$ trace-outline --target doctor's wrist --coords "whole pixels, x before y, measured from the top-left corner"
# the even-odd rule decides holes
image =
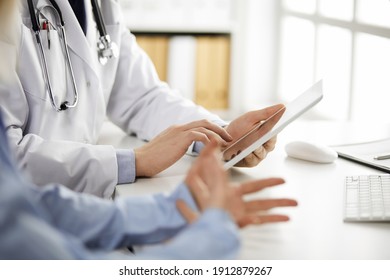
[[[135,171],[136,177],[151,177],[157,174],[153,167],[154,166],[153,159],[149,157],[149,153],[143,149],[143,147],[134,150],[135,158]]]

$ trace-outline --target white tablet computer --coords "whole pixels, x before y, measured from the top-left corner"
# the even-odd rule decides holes
[[[322,81],[319,81],[290,103],[276,112],[276,113],[255,127],[238,140],[231,145],[222,152],[225,163],[224,165],[225,169],[229,169],[246,157],[284,129],[288,125],[310,109],[315,105],[320,102],[323,97],[322,86]]]

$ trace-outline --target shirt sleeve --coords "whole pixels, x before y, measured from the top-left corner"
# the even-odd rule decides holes
[[[207,259],[211,260],[220,259],[236,259],[240,248],[240,241],[237,227],[226,212],[220,209],[209,209],[201,216],[199,220],[181,232],[176,237],[166,244],[146,248],[137,253],[134,257],[140,259]]]
[[[134,183],[136,178],[136,174],[135,155],[134,150],[130,150],[118,149],[116,150],[116,154],[118,169],[118,184],[125,184]]]
[[[182,184],[170,195],[159,194],[151,196],[133,197],[120,199],[114,202],[104,201],[89,195],[80,195],[59,186],[51,186],[43,189],[29,188],[35,204],[40,206],[43,211],[42,217],[51,225],[68,234],[78,236],[87,247],[98,249],[114,249],[126,246],[152,244],[158,243],[170,239],[188,225],[176,208],[176,200],[181,199],[187,202],[190,207],[195,210],[196,206],[194,201],[186,186]]]
[[[31,188],[33,203],[41,207],[41,217],[64,236],[73,236],[69,252],[78,252],[80,258],[89,258],[93,257],[104,258],[108,256],[93,256],[90,250],[110,250],[131,245],[150,245],[134,256],[138,259],[152,259],[156,258],[169,259],[219,259],[234,258],[239,248],[238,230],[228,214],[220,209],[208,209],[195,224],[188,225],[176,208],[175,204],[178,199],[182,199],[187,202],[190,208],[197,210],[196,205],[186,185],[182,184],[170,195],[160,195],[126,198],[118,200],[114,203],[106,201],[87,195],[80,195],[58,186],[49,187],[44,190]],[[82,248],[75,247],[74,237],[78,238],[85,247],[85,253]]]
[[[50,186],[43,188],[37,188],[24,181],[2,151],[4,139],[0,138],[0,164],[3,168],[0,177],[0,258],[5,259],[103,259],[107,258],[168,259],[228,259],[236,257],[239,247],[238,230],[227,213],[219,209],[210,209],[203,213],[198,221],[189,226],[176,210],[175,203],[177,199],[184,199],[194,211],[196,206],[186,186],[182,184],[175,192],[168,196],[160,195],[123,199],[115,203],[102,200],[90,195],[76,193],[59,186]],[[132,244],[154,244],[158,245],[144,247],[144,249],[135,255],[115,255],[104,253],[110,250]]]
[[[134,255],[123,255],[109,253],[108,250],[96,250],[85,245],[81,240],[85,235],[80,236],[74,233],[70,233],[58,224],[53,221],[49,224],[43,217],[45,211],[28,198],[17,191],[23,188],[20,183],[10,179],[18,185],[11,189],[0,189],[1,197],[0,212],[0,259],[117,259],[231,259],[236,257],[240,246],[237,229],[227,213],[218,209],[208,209],[197,222],[185,228],[168,242],[153,246],[148,246]],[[96,232],[109,242],[111,231],[108,227],[117,225],[114,223],[102,229],[100,233]],[[68,209],[62,213],[70,212],[70,217],[77,220],[73,209]],[[93,227],[89,230],[90,234],[95,231]],[[75,194],[79,197],[87,195]],[[108,234],[104,234],[104,230],[108,230]],[[76,204],[75,207],[83,207]],[[87,227],[93,226],[87,223]],[[100,207],[97,203],[95,207]]]

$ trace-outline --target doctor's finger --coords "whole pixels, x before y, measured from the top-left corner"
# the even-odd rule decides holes
[[[250,201],[245,203],[245,207],[248,212],[254,212],[268,210],[278,207],[293,207],[298,205],[297,201],[292,199],[268,199],[266,200],[258,200]]]
[[[257,123],[259,122],[267,119],[277,112],[279,110],[283,108],[285,106],[282,104],[278,104],[276,105],[259,110],[255,111],[249,112],[247,116],[249,121],[253,123]]]
[[[268,152],[270,152],[274,150],[276,146],[277,140],[277,136],[276,136],[272,138],[263,145],[264,149]]]
[[[261,147],[253,151],[250,155],[252,155],[252,159],[251,157],[248,157],[248,161],[251,160],[252,164],[256,164],[257,165],[258,163],[266,158],[268,154],[268,150],[264,147],[266,146],[261,146]],[[250,164],[250,162],[247,163]]]
[[[222,127],[207,120],[202,120],[198,121],[192,122],[183,126],[184,131],[185,130],[189,130],[202,127],[212,131],[219,135],[221,137],[226,141],[232,141],[233,139],[227,131],[223,128]]]
[[[196,131],[205,134],[208,138],[210,140],[214,140],[220,145],[224,147],[228,145],[228,141],[227,143],[220,135],[216,133],[211,130],[205,129],[207,128],[199,127],[201,128],[197,128],[190,130],[192,131]]]
[[[253,193],[258,192],[266,188],[275,186],[280,185],[285,183],[285,180],[281,178],[268,178],[270,179],[265,179],[247,182],[240,185],[239,189],[240,194],[244,195]]]
[[[210,143],[210,140],[206,134],[196,131],[192,130],[194,131],[190,131],[186,132],[185,136],[190,142],[194,142],[196,141],[201,142],[206,145]]]
[[[265,147],[260,147],[260,148],[256,150],[243,159],[243,160],[236,165],[239,167],[254,167],[258,165],[261,161],[265,159],[268,153],[267,152],[264,148]]]

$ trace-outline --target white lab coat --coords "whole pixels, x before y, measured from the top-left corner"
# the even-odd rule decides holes
[[[85,36],[67,0],[57,0],[64,17],[69,48],[79,94],[79,103],[77,108],[58,113],[52,107],[45,86],[35,38],[31,29],[31,22],[26,1],[22,1],[21,6],[22,19],[17,68],[18,86],[12,93],[0,92],[0,104],[4,117],[11,146],[14,151],[19,167],[25,171],[37,185],[44,185],[52,182],[61,183],[76,191],[89,193],[104,197],[111,197],[117,182],[118,170],[115,149],[111,146],[100,146],[96,145],[102,124],[107,117],[129,134],[133,133],[142,139],[149,140],[171,125],[205,118],[215,122],[221,121],[218,117],[182,98],[159,80],[153,65],[148,57],[137,44],[135,38],[123,24],[121,10],[116,0],[101,0],[101,7],[107,30],[113,41],[117,43],[120,49],[120,58],[111,60],[105,67],[99,64],[96,51],[97,33],[90,2],[85,0],[88,26],[87,36]],[[64,57],[52,29],[51,34],[51,49],[46,51],[55,95],[59,103],[65,100],[72,102],[72,87],[64,82],[66,76]],[[37,7],[50,5],[48,0],[38,0]],[[42,31],[43,43],[47,49],[46,31]]]

